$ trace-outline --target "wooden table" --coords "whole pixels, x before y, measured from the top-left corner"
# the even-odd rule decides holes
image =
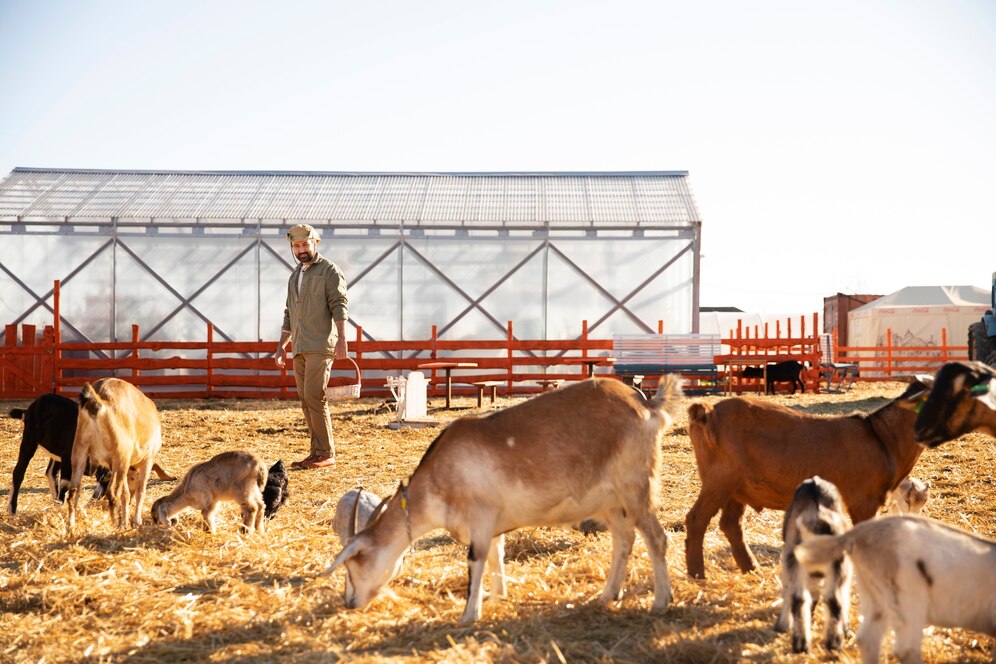
[[[615,363],[615,358],[606,356],[598,357],[569,357],[559,358],[557,365],[582,365],[586,366],[586,378],[594,376],[594,366],[610,366]]]
[[[434,371],[441,369],[445,371],[446,389],[445,406],[446,410],[451,408],[452,392],[452,380],[451,373],[454,368],[476,368],[479,364],[472,362],[442,361],[435,361],[417,365],[417,369],[422,369]]]

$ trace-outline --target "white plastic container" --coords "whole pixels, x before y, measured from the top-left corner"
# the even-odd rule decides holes
[[[423,373],[415,371],[410,372],[402,385],[398,409],[399,418],[401,421],[426,418],[427,412],[427,383]]]

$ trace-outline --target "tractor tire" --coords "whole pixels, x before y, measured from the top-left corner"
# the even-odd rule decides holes
[[[996,338],[987,336],[986,328],[984,323],[980,321],[969,326],[968,341],[968,346],[969,360],[984,362],[993,366],[993,361],[996,360]]]

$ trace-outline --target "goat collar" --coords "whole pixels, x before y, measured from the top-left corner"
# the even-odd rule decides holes
[[[413,541],[411,527],[411,520],[409,508],[408,492],[408,488],[403,480],[399,485],[399,491],[401,498],[401,505],[404,512],[405,518],[406,531],[409,542],[410,545]]]

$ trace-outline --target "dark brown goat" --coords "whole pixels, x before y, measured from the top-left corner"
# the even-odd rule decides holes
[[[740,522],[746,507],[786,510],[799,483],[815,474],[837,485],[854,524],[873,517],[889,498],[891,492],[910,473],[924,448],[913,440],[913,423],[916,416],[907,403],[928,388],[915,379],[903,394],[872,412],[830,417],[806,414],[776,404],[740,398],[724,399],[714,406],[694,402],[689,408],[689,432],[702,485],[699,495],[686,517],[686,563],[690,577],[704,578],[703,539],[710,520],[721,509],[720,528],[730,543],[735,560],[743,573],[754,569],[757,561],[744,541]]]
[[[915,423],[916,440],[930,447],[935,447],[942,443],[973,431],[980,431],[996,437],[996,369],[980,362],[948,362],[938,371],[929,394],[921,407]]]

